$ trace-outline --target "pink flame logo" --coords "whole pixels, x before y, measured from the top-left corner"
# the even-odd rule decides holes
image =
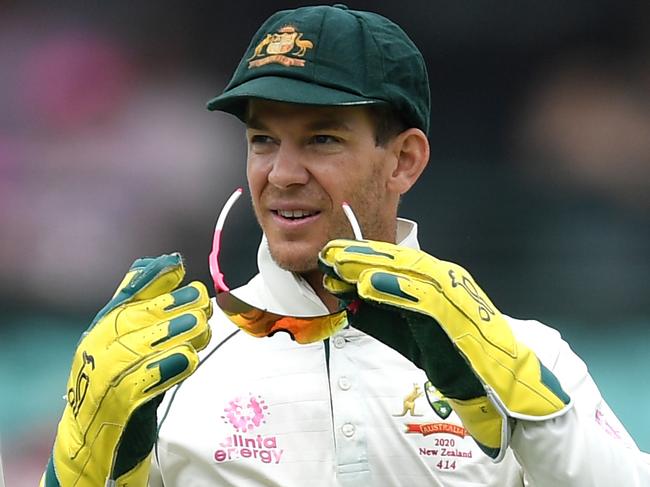
[[[251,394],[245,403],[240,396],[228,402],[228,406],[224,408],[224,415],[221,416],[225,423],[229,423],[239,432],[245,433],[258,427],[265,422],[265,418],[268,412],[264,413],[268,408],[263,399],[259,395],[255,397]]]

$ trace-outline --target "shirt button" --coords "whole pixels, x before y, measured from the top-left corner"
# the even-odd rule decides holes
[[[351,384],[350,380],[346,377],[343,377],[339,378],[338,383],[340,389],[346,391],[350,389],[351,388]]]
[[[341,336],[336,336],[334,339],[334,346],[339,349],[343,348],[345,345],[345,339]]]
[[[353,436],[355,433],[356,429],[354,425],[350,423],[345,423],[341,428],[341,430],[344,435],[345,436],[349,438]]]

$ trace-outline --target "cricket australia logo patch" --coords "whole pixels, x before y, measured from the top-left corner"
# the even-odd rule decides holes
[[[400,418],[403,433],[409,437],[409,441],[420,457],[433,469],[439,471],[455,471],[475,461],[475,454],[476,446],[468,432],[462,425],[448,420],[453,411],[450,405],[431,383],[427,381],[422,388],[419,384],[414,383],[411,391],[403,397],[401,410],[391,414],[395,418]],[[418,400],[424,395],[431,408],[427,413],[426,408],[419,408]],[[437,417],[433,418],[432,411]]]
[[[263,425],[270,414],[269,409],[262,396],[250,394],[246,396],[239,396],[229,401],[223,409],[222,420],[232,428],[233,432],[221,441],[218,448],[214,453],[214,460],[219,463],[241,459],[248,459],[265,463],[279,464],[284,450],[279,448],[277,437],[273,435],[256,434],[255,431]]]
[[[427,399],[430,405],[436,414],[442,419],[446,419],[452,414],[452,409],[448,402],[442,398],[430,381],[425,382],[425,390]]]
[[[313,42],[303,38],[303,33],[299,32],[294,26],[286,25],[274,33],[268,33],[256,46],[251,57],[247,59],[249,69],[255,68],[272,63],[278,63],[285,66],[304,67],[305,63],[304,57],[308,50],[314,47]]]

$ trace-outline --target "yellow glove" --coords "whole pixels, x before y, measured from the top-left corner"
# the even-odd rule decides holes
[[[111,485],[135,487],[147,485],[151,451],[156,438],[156,410],[164,392],[190,375],[198,365],[197,351],[206,347],[211,336],[207,321],[213,311],[206,288],[200,283],[194,282],[185,287],[177,289],[185,274],[180,254],[135,260],[110,302],[99,312],[81,339],[74,356],[67,388],[67,404],[60,420],[51,458],[41,481],[41,486],[85,487]]]
[[[505,319],[464,269],[455,264],[439,260],[421,251],[382,242],[345,240],[335,240],[328,243],[319,255],[320,268],[325,272],[324,285],[332,293],[345,300],[361,299],[347,308],[351,324],[395,349],[425,371],[430,381],[447,399],[481,449],[496,461],[501,460],[509,443],[514,419],[543,420],[563,415],[572,403],[555,377],[527,346],[517,341]]]

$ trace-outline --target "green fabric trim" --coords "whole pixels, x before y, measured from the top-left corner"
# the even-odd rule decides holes
[[[477,445],[485,454],[494,459],[498,457],[500,452],[500,448],[494,448],[488,447],[484,445],[479,442],[474,438],[474,440]]]
[[[330,347],[329,338],[328,338],[323,341],[324,347],[324,352],[325,356],[326,366],[328,377],[329,379],[330,372],[329,368],[330,360]]]
[[[541,376],[540,381],[549,389],[565,404],[569,404],[570,400],[570,396],[563,390],[561,385],[556,376],[547,368],[540,362]]]
[[[197,320],[195,316],[190,314],[184,314],[170,320],[168,327],[168,332],[166,336],[159,339],[152,343],[151,342],[151,346],[156,346],[172,338],[192,329],[197,323]]]
[[[163,310],[168,311],[172,310],[175,308],[183,306],[191,303],[195,301],[199,298],[200,294],[196,288],[192,286],[188,286],[178,289],[172,292],[171,295],[175,302],[168,306]]]
[[[401,289],[398,277],[389,273],[377,272],[372,275],[370,280],[373,287],[380,292],[402,298],[415,303],[419,302],[418,298],[405,292]]]
[[[146,393],[164,383],[184,372],[189,366],[189,362],[186,356],[180,353],[175,353],[160,360],[150,363],[147,367],[147,369],[158,367],[159,369],[160,377],[159,381],[145,389],[143,392]]]
[[[157,437],[157,416],[156,411],[165,394],[161,395],[144,404],[134,411],[126,426],[121,438],[118,448],[112,474],[110,479],[116,479],[133,469],[141,462],[145,459],[152,449]]]
[[[53,452],[48,462],[46,469],[45,477],[44,482],[44,487],[61,487],[55,471],[53,459],[55,454]]]
[[[344,253],[354,253],[368,255],[373,255],[385,257],[393,260],[396,258],[392,255],[387,253],[379,252],[375,250],[370,247],[356,246],[349,246],[344,249]]]

